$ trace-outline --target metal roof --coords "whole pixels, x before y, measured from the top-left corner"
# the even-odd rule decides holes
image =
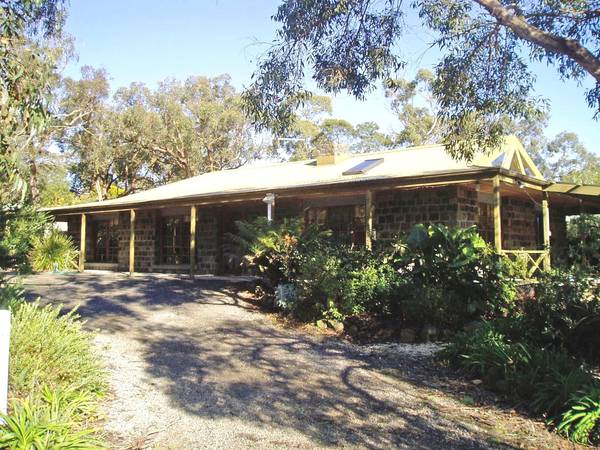
[[[489,158],[477,159],[472,163],[455,160],[448,155],[443,145],[427,145],[373,153],[353,154],[343,161],[332,164],[317,164],[316,159],[265,165],[248,166],[236,169],[211,172],[116,199],[49,208],[44,209],[55,213],[65,213],[88,210],[126,209],[137,205],[164,204],[177,200],[225,196],[295,189],[358,183],[433,176],[440,174],[469,174],[494,167]],[[369,171],[346,174],[353,168],[373,159],[383,159],[380,164],[372,165]],[[513,146],[520,143],[511,138],[502,147],[505,151],[515,153]]]

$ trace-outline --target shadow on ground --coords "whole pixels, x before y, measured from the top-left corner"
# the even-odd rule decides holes
[[[341,341],[316,337],[277,328],[237,295],[248,287],[249,279],[219,278],[198,278],[194,281],[184,277],[141,276],[130,278],[117,274],[84,274],[63,276],[37,276],[24,279],[28,298],[43,296],[45,303],[63,303],[67,309],[79,305],[79,313],[88,321],[86,326],[135,345],[141,352],[130,358],[142,358],[144,370],[151,382],[148,388],[162,390],[169,402],[163,409],[175,409],[190,417],[237,420],[256,428],[256,434],[245,432],[244,439],[264,445],[264,429],[298,432],[314,446],[355,446],[371,448],[407,447],[430,448],[497,448],[489,434],[473,426],[466,417],[457,417],[446,402],[437,400],[431,390],[441,385],[431,373],[431,363],[426,358],[403,355],[373,355]],[[269,446],[290,446],[276,432]],[[198,433],[195,428],[180,433]]]

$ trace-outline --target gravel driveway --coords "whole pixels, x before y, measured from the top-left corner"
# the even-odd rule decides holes
[[[566,442],[545,431],[542,425],[482,400],[488,406],[472,406],[487,395],[477,387],[454,380],[434,365],[427,347],[395,346],[358,347],[339,340],[282,328],[245,301],[240,294],[247,286],[245,279],[207,277],[189,278],[166,275],[140,275],[130,278],[122,274],[86,272],[72,275],[34,275],[23,280],[29,296],[42,296],[46,302],[62,303],[69,307],[80,305],[80,314],[87,319],[87,326],[97,332],[97,340],[110,372],[111,394],[106,405],[106,428],[114,448],[309,448],[332,447],[385,448],[496,448],[504,443],[535,448],[567,446]]]

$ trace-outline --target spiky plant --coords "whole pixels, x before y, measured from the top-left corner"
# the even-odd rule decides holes
[[[57,230],[53,230],[45,237],[35,239],[33,247],[30,253],[30,260],[33,270],[38,272],[55,270],[62,271],[72,270],[77,268],[77,259],[78,253],[70,237]]]

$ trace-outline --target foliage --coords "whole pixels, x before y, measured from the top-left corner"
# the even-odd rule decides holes
[[[399,144],[414,146],[429,144],[434,144],[442,142],[445,131],[445,127],[442,121],[438,119],[439,109],[438,101],[433,93],[433,82],[434,76],[432,72],[426,69],[420,69],[412,81],[401,79],[388,80],[385,84],[386,97],[390,98],[392,107],[403,126],[403,130],[393,139]]]
[[[29,255],[32,269],[37,272],[48,271],[66,271],[76,269],[77,265],[78,252],[73,243],[71,238],[59,230],[54,229],[48,234],[40,238],[36,238]]]
[[[515,295],[515,286],[510,274],[510,269],[504,258],[494,252],[477,233],[475,228],[450,228],[440,225],[416,225],[407,237],[398,241],[390,258],[390,264],[410,280],[410,289],[405,290],[405,320],[419,322],[424,315],[435,324],[453,329],[475,318],[501,314],[507,310]]]
[[[21,270],[28,270],[28,254],[32,247],[35,241],[41,237],[47,228],[49,217],[32,206],[27,205],[21,208],[11,211],[0,213],[0,267],[7,268],[17,267]]]
[[[592,76],[597,85],[587,91],[587,102],[596,111],[600,111],[600,61],[597,56],[599,43],[595,7],[589,2],[546,2],[524,1],[509,4],[487,0],[451,0],[441,3],[435,0],[373,2],[369,0],[343,1],[283,0],[273,18],[279,25],[277,40],[260,63],[250,86],[243,95],[247,109],[260,124],[280,131],[293,122],[293,109],[310,95],[304,88],[307,66],[318,88],[334,93],[344,90],[360,99],[379,81],[389,79],[407,62],[401,57],[406,15],[414,11],[435,37],[434,46],[441,50],[431,89],[439,101],[438,117],[446,126],[445,140],[454,156],[470,159],[476,150],[496,146],[506,131],[504,118],[526,119],[544,110],[544,103],[534,96],[534,71],[530,63],[540,60],[554,67],[562,78],[581,81],[587,76]]]
[[[212,78],[202,77],[191,77],[183,81],[169,79],[161,82],[155,90],[139,83],[119,88],[111,98],[108,74],[103,70],[85,66],[80,81],[68,78],[64,81],[63,98],[60,107],[62,115],[71,117],[71,125],[65,128],[60,140],[61,146],[70,157],[79,193],[95,192],[99,199],[105,199],[111,187],[118,186],[121,196],[142,189],[208,172],[238,167],[265,154],[268,148],[255,138],[250,122],[242,111],[239,97],[227,74]]]
[[[231,237],[238,245],[238,251],[245,255],[244,262],[269,279],[272,289],[276,289],[283,308],[301,320],[312,321],[323,317],[338,320],[354,314],[364,313],[417,326],[432,323],[441,328],[457,329],[466,323],[475,319],[504,313],[515,296],[515,287],[504,259],[493,252],[477,234],[475,229],[462,230],[436,226],[416,225],[408,237],[397,242],[393,251],[373,251],[345,246],[328,239],[328,235],[314,227],[302,227],[299,221],[286,221],[272,225],[262,218],[251,223],[237,222],[238,234]],[[285,293],[279,285],[294,285],[292,296],[285,287]]]
[[[300,219],[284,219],[280,221],[269,221],[263,217],[258,217],[253,222],[239,221],[235,222],[237,233],[228,235],[230,253],[237,254],[241,264],[250,269],[255,270],[267,278],[273,288],[282,283],[288,283],[297,279],[301,255],[310,251],[310,249],[319,247],[332,233],[320,230],[315,226],[305,226]]]
[[[92,335],[82,329],[82,324],[74,311],[64,314],[59,307],[47,306],[43,307],[38,303],[28,303],[23,300],[23,293],[19,286],[0,282],[0,307],[8,307],[12,312],[11,335],[11,348],[9,366],[10,401],[9,414],[3,417],[6,425],[0,428],[0,447],[12,449],[35,448],[43,449],[48,448],[93,449],[99,446],[93,423],[96,418],[96,408],[106,389],[105,373],[93,346]]]
[[[37,303],[28,303],[22,302],[12,309],[13,317],[11,329],[10,380],[12,397],[22,399],[31,397],[34,402],[42,395],[45,386],[53,390],[73,390],[101,394],[104,389],[104,375],[98,356],[93,348],[92,335],[82,329],[82,324],[75,312],[61,313],[61,308],[48,305],[43,307]]]
[[[589,392],[572,399],[570,408],[563,414],[557,427],[558,431],[563,433],[572,440],[578,443],[584,444],[589,443],[593,445],[600,445],[600,388],[597,387]]]
[[[585,273],[577,271],[567,272],[556,270],[542,274],[535,288],[536,292],[535,301],[523,301],[520,309],[524,319],[523,325],[528,332],[531,340],[545,348],[550,347],[573,354],[582,356],[592,360],[600,361],[600,337],[598,331],[600,324],[600,287],[596,281]]]
[[[87,416],[95,412],[93,398],[87,393],[68,391],[50,390],[45,387],[40,402],[34,403],[28,399],[13,402],[10,407],[11,414],[3,417],[5,424],[0,430],[0,447],[10,449],[71,449],[90,450],[102,448],[94,435],[95,429],[82,427],[77,423],[86,420]]]
[[[572,218],[567,222],[568,254],[568,261],[569,265],[574,265],[586,270],[590,270],[596,272],[600,271],[600,217],[596,215],[581,214],[583,215]]]
[[[600,383],[591,370],[574,359],[559,351],[544,349],[525,341],[517,341],[507,337],[501,329],[506,319],[497,319],[493,322],[483,322],[479,328],[457,335],[451,344],[440,353],[441,358],[456,367],[462,368],[471,376],[481,378],[487,386],[507,399],[523,402],[536,414],[544,415],[548,419],[548,423],[578,442],[587,443],[597,442],[597,430],[600,425],[595,402],[589,396],[597,396]]]
[[[294,111],[291,126],[282,133],[276,133],[274,139],[278,155],[284,159],[299,160],[313,158],[320,154],[333,152],[341,148],[357,153],[371,152],[383,149],[390,146],[393,142],[390,137],[380,131],[378,125],[374,122],[368,122],[360,123],[355,126],[345,120],[331,117],[332,109],[330,97],[316,95],[308,98]]]

